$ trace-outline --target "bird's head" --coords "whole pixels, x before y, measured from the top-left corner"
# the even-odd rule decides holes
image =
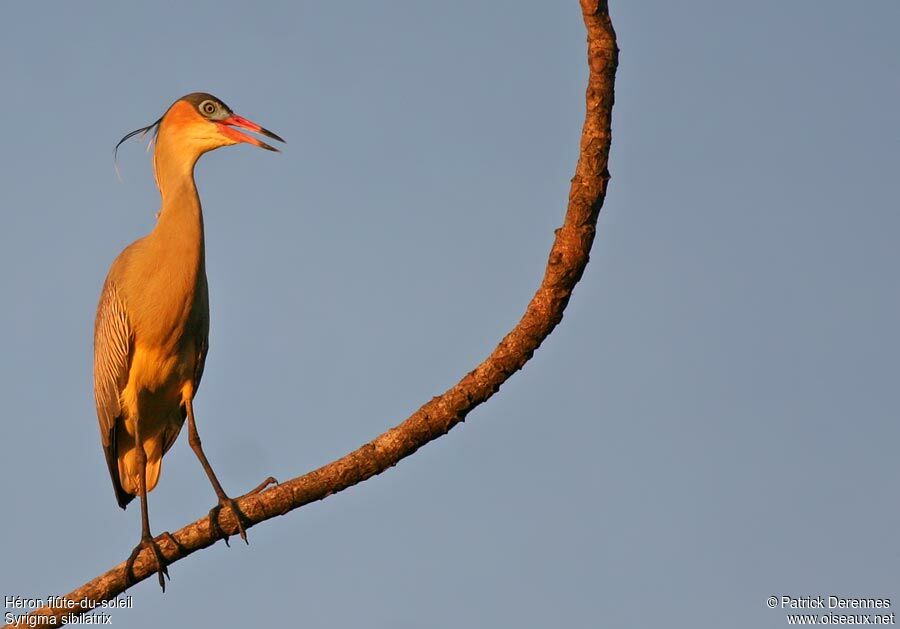
[[[239,131],[239,127],[284,143],[282,138],[258,124],[236,114],[221,100],[208,93],[197,92],[184,96],[173,103],[163,116],[152,124],[134,131],[123,137],[116,146],[116,150],[124,142],[134,136],[156,132],[156,156],[163,149],[174,158],[193,162],[204,153],[221,147],[242,143],[248,143],[270,151],[279,150],[257,138]]]

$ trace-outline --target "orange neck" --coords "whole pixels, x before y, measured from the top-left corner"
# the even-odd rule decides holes
[[[202,152],[177,140],[181,137],[172,121],[164,120],[161,124],[154,152],[154,168],[156,180],[161,196],[161,205],[158,222],[154,231],[158,232],[173,243],[177,242],[184,246],[197,247],[202,251],[203,243],[203,220],[201,206],[194,178],[194,168]]]

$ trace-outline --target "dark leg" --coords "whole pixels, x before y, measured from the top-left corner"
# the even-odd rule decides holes
[[[211,483],[218,499],[218,504],[210,510],[209,515],[210,525],[218,535],[222,536],[228,546],[228,535],[223,532],[218,523],[218,516],[221,509],[226,506],[230,508],[234,514],[237,522],[240,537],[248,544],[245,526],[248,522],[246,517],[240,510],[234,500],[227,496],[217,478],[203,451],[200,438],[197,430],[191,400],[188,399],[185,403],[186,412],[188,420],[189,438],[190,445],[197,456]],[[269,485],[277,482],[274,478],[270,477],[246,495],[251,495],[259,492]]]
[[[156,557],[158,580],[163,592],[165,591],[165,581],[164,577],[169,578],[166,559],[150,533],[146,484],[146,455],[140,433],[140,422],[138,418],[135,422],[135,440],[136,454],[139,471],[139,489],[141,505],[142,529],[141,541],[134,549],[126,562],[125,577],[127,587],[134,583],[133,563],[143,549],[149,547]]]

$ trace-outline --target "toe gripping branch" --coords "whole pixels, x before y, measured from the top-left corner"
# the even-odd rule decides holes
[[[245,514],[240,510],[235,499],[224,496],[219,499],[219,503],[210,510],[208,515],[211,531],[216,538],[221,538],[225,541],[226,545],[230,547],[229,539],[230,535],[223,530],[219,523],[219,517],[221,510],[225,507],[229,508],[234,515],[237,525],[238,534],[245,543],[249,545],[246,531],[252,524]],[[270,476],[254,489],[238,498],[239,499],[260,493],[265,490],[268,486],[278,484],[278,482],[275,478]]]

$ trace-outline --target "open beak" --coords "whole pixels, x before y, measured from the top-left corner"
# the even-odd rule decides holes
[[[237,141],[251,144],[267,150],[278,152],[278,149],[256,138],[239,131],[233,127],[239,127],[255,132],[282,143],[286,142],[281,137],[256,123],[235,114],[216,123],[223,135]]]

